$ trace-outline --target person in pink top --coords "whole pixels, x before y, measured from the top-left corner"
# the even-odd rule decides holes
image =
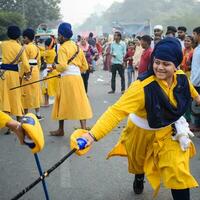
[[[153,50],[152,51],[151,44],[151,37],[149,35],[145,35],[141,37],[141,45],[144,50],[141,57],[140,62],[138,66],[138,75],[139,75],[147,71],[151,60],[151,54]]]

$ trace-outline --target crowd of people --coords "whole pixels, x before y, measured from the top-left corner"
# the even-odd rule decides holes
[[[187,35],[187,28],[183,26],[177,27],[172,26],[168,26],[165,35],[164,33],[164,29],[162,25],[157,25],[153,27],[154,35],[152,36],[148,35],[138,36],[133,34],[132,38],[128,37],[123,37],[120,32],[115,32],[114,37],[110,36],[103,40],[103,60],[104,65],[103,69],[112,73],[111,87],[111,91],[107,92],[110,94],[115,92],[115,82],[116,74],[117,70],[121,79],[121,92],[124,93],[125,89],[125,69],[127,72],[127,89],[133,81],[137,80],[138,76],[139,76],[148,70],[151,63],[151,55],[154,48],[157,43],[163,39],[167,37],[172,37],[177,38],[181,45],[183,53],[183,59],[181,64],[179,68],[184,71],[187,76],[195,87],[198,92],[199,90],[199,70],[197,66],[199,66],[199,58],[198,48],[199,40],[197,36],[199,33],[199,28],[193,30],[193,35]],[[186,119],[190,123],[190,127],[192,131],[200,131],[200,125],[198,120],[195,116],[191,116],[191,108],[189,108],[185,115]],[[195,54],[193,53],[195,48]],[[116,68],[116,63],[118,65]],[[193,57],[195,58],[193,61]]]
[[[191,121],[191,98],[200,106],[200,27],[194,28],[192,36],[188,35],[186,27],[180,27],[168,26],[165,36],[162,25],[155,25],[153,39],[150,35],[134,36],[128,40],[117,30],[113,36],[103,40],[97,40],[91,32],[87,38],[79,35],[76,42],[71,40],[73,33],[70,23],[61,23],[58,28],[58,35],[59,47],[53,38],[48,38],[45,42],[45,49],[43,56],[46,66],[42,73],[43,82],[32,83],[40,79],[41,52],[34,42],[35,31],[29,28],[23,31],[23,43],[20,42],[21,30],[16,26],[9,26],[7,31],[8,39],[0,44],[0,48],[2,55],[2,63],[0,67],[0,127],[6,126],[16,133],[23,144],[23,133],[20,122],[21,117],[31,109],[35,109],[36,116],[40,121],[43,117],[40,112],[42,93],[45,99],[44,106],[49,106],[49,96],[54,96],[55,100],[52,111],[52,119],[59,122],[58,129],[50,132],[50,136],[64,136],[64,120],[80,120],[81,129],[83,133],[81,137],[87,141],[87,146],[91,146],[94,141],[98,141],[107,135],[122,120],[128,116],[127,125],[122,132],[118,143],[110,153],[108,157],[119,155],[128,157],[129,172],[135,174],[133,189],[136,194],[142,194],[144,186],[145,175],[157,195],[162,180],[165,187],[170,189],[174,200],[190,200],[190,188],[197,187],[198,183],[191,174],[189,168],[189,159],[195,155],[195,146],[189,138],[192,134],[190,130],[199,131],[199,124],[188,125]],[[96,70],[96,63],[101,55],[103,56],[103,69],[112,72],[110,95],[116,92],[116,75],[118,71],[121,81],[121,91],[122,95],[118,101],[107,109],[89,131],[85,121],[92,118],[93,112],[87,94],[90,74]],[[125,71],[127,67],[128,86],[125,85]],[[17,121],[13,120],[10,116],[17,116]],[[21,87],[11,90],[13,88],[21,85]]]

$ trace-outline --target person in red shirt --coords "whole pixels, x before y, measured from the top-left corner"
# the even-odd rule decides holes
[[[153,50],[152,49],[150,46],[151,46],[151,40],[152,40],[150,36],[149,35],[145,35],[141,37],[141,45],[144,50],[141,57],[140,62],[138,66],[138,75],[140,75],[148,70],[148,67],[150,63],[151,59],[151,54]]]
[[[134,42],[130,41],[128,44],[128,49],[126,54],[124,58],[125,63],[127,63],[128,69],[127,67],[128,83],[128,88],[132,82],[132,77],[135,77],[134,72],[135,74],[135,70],[133,64],[133,57],[135,52],[136,44]]]

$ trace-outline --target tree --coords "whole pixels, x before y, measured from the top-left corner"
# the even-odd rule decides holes
[[[23,27],[25,23],[24,19],[23,18],[20,14],[12,12],[8,12],[0,11],[0,40],[3,40],[7,38],[6,31],[7,33],[7,27],[11,25],[18,25],[19,27]]]
[[[60,17],[60,10],[59,5],[61,1],[62,0],[39,0],[41,1],[35,0],[1,0],[0,3],[0,10],[7,11],[16,12],[20,13],[22,17],[26,20],[26,26],[29,27],[35,28],[41,23],[46,23],[47,21],[58,20]]]

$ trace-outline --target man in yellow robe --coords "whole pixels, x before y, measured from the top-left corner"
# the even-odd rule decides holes
[[[19,73],[19,69],[18,65],[21,61],[22,63],[22,68],[20,69],[24,72],[24,76],[30,72],[30,66],[27,59],[26,54],[23,48],[19,42],[19,38],[21,34],[19,27],[15,26],[9,26],[8,29],[7,34],[10,40],[4,41],[0,44],[0,50],[2,54],[2,65],[0,65],[1,74],[0,79],[0,110],[8,113],[12,115],[20,117],[23,113],[23,108],[21,100],[21,88],[14,90],[11,91],[10,88],[15,87],[20,85]]]
[[[83,130],[83,138],[86,138],[88,147],[96,140],[97,141],[106,136],[119,122],[130,114],[128,124],[121,135],[118,143],[110,153],[108,157],[116,155],[124,156],[128,157],[129,173],[145,174],[156,194],[162,181],[165,187],[171,189],[172,195],[174,200],[190,200],[190,192],[189,188],[197,187],[198,184],[190,172],[189,163],[189,159],[195,155],[195,148],[189,137],[190,133],[188,125],[186,121],[178,128],[178,122],[182,117],[190,103],[191,97],[200,105],[200,97],[195,89],[188,80],[186,75],[180,70],[176,70],[182,61],[182,52],[180,43],[177,39],[168,37],[157,44],[152,54],[152,62],[151,69],[138,80],[133,83],[121,98],[104,113],[89,132],[85,134]],[[176,128],[174,132],[174,123]]]
[[[25,30],[24,29],[23,36],[25,47],[25,52],[30,64],[31,68],[31,77],[28,81],[22,77],[22,85],[26,83],[30,83],[36,81],[40,79],[40,52],[38,48],[33,42],[35,34],[34,30],[29,28]],[[37,118],[41,121],[42,117],[40,113],[41,96],[41,92],[40,83],[35,83],[24,87],[22,87],[22,103],[24,110],[25,114],[28,113],[29,108],[30,109],[35,109]]]
[[[53,120],[59,120],[59,126],[58,130],[49,133],[53,136],[64,136],[64,120],[80,120],[81,126],[84,129],[86,129],[86,119],[90,119],[92,116],[92,110],[87,96],[84,87],[83,81],[81,76],[81,72],[88,70],[88,65],[85,56],[83,52],[76,44],[76,43],[70,40],[73,34],[70,23],[61,23],[58,29],[58,38],[61,44],[58,53],[58,63],[55,67],[57,71],[61,72],[61,77],[59,78],[56,96],[55,97],[55,102],[53,107],[52,116]]]
[[[53,69],[52,67],[55,62],[56,54],[55,47],[54,49],[55,41],[53,38],[48,38],[45,42],[45,49],[44,56],[44,60],[47,66],[46,65],[46,69],[44,69],[42,74],[43,78],[49,78],[53,76],[55,76],[59,74],[56,69]],[[58,86],[58,78],[53,78],[43,82],[42,85],[42,89],[45,99],[44,107],[45,106],[49,106],[49,96],[54,96],[56,95],[56,91]]]

